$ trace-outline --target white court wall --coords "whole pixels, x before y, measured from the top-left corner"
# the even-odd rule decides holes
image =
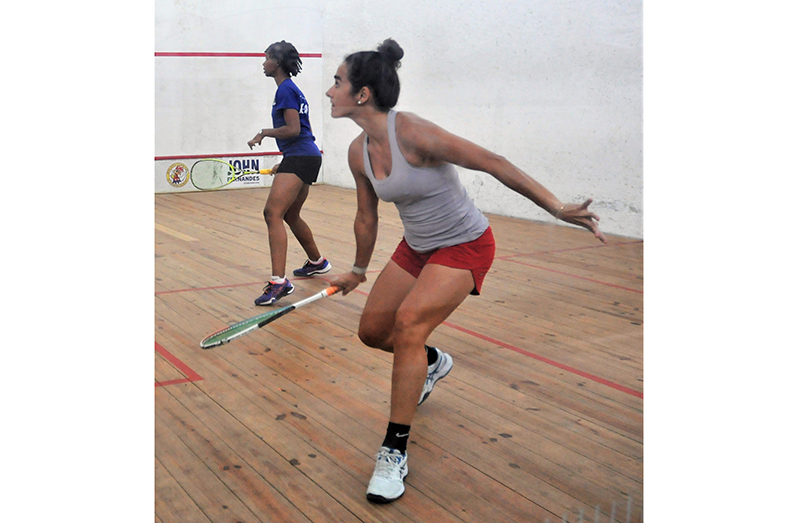
[[[563,201],[581,201],[591,196],[603,231],[635,238],[643,238],[642,64],[642,4],[640,0],[528,0],[483,2],[467,0],[430,1],[424,0],[328,0],[324,2],[323,79],[327,89],[337,68],[348,53],[374,49],[385,38],[392,37],[406,50],[400,71],[402,90],[396,110],[408,110],[505,157],[553,191]],[[544,221],[554,220],[526,199],[508,189],[486,174],[459,169],[464,185],[483,212]],[[325,100],[324,116],[325,152],[324,183],[354,188],[346,157],[348,145],[360,130],[350,121],[329,118],[329,102]]]
[[[301,54],[319,55],[315,57],[303,57],[303,70],[294,80],[306,96],[311,109],[310,120],[319,148],[323,148],[322,101],[322,51],[321,0],[310,0],[294,5],[272,0],[232,0],[221,2],[210,0],[155,0],[155,192],[194,191],[184,172],[200,157],[218,157],[245,166],[271,167],[281,156],[261,154],[279,152],[274,139],[264,139],[261,146],[251,151],[246,143],[261,129],[272,127],[271,110],[276,84],[262,74],[265,47],[276,41],[285,40],[293,43]],[[231,188],[271,184],[271,177],[263,176],[258,179],[234,183]]]
[[[604,231],[634,238],[643,238],[642,61],[642,3],[638,0],[528,0],[481,2],[470,0],[423,1],[419,0],[320,0],[303,2],[297,7],[272,0],[194,1],[156,0],[155,49],[155,157],[168,159],[155,162],[156,192],[190,189],[190,184],[177,189],[167,182],[166,171],[182,156],[219,156],[243,162],[253,158],[269,166],[273,159],[247,155],[246,142],[262,127],[271,127],[270,108],[276,86],[261,73],[262,52],[269,43],[283,39],[293,42],[301,53],[322,53],[322,58],[304,58],[304,69],[296,81],[309,100],[313,130],[324,153],[320,183],[354,188],[346,157],[349,142],[360,132],[352,121],[331,119],[329,102],[324,95],[340,62],[351,52],[375,48],[386,37],[394,37],[406,51],[400,72],[402,91],[397,109],[414,112],[505,157],[549,188],[563,201],[579,201],[592,197]],[[485,174],[459,169],[463,183],[482,211],[535,220],[553,221],[545,212]],[[164,57],[157,53],[256,53],[254,57]],[[275,141],[266,139],[260,151],[277,152]],[[189,168],[193,160],[181,161]]]

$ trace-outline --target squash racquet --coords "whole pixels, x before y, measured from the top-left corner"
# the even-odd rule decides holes
[[[263,170],[236,169],[233,165],[226,161],[218,159],[204,159],[198,161],[192,166],[190,174],[190,179],[192,183],[197,189],[204,190],[213,190],[220,189],[232,183],[243,176],[252,175],[273,175],[277,167]]]
[[[201,348],[206,349],[212,348],[221,345],[250,332],[266,325],[291,312],[296,309],[319,299],[333,295],[341,289],[335,286],[330,286],[322,291],[307,298],[293,304],[276,310],[261,314],[234,324],[203,339],[200,344]]]

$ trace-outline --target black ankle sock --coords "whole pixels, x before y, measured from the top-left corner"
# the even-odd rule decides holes
[[[402,454],[406,453],[407,445],[409,437],[410,427],[409,425],[405,425],[389,422],[384,441],[382,446],[392,449],[398,449]]]
[[[427,353],[428,366],[433,364],[437,362],[438,356],[438,351],[433,347],[432,347],[425,345],[426,355]]]

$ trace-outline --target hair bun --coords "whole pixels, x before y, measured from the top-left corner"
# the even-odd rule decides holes
[[[395,67],[399,68],[399,61],[404,57],[404,51],[395,40],[388,38],[377,48],[377,52],[384,58],[393,63]]]

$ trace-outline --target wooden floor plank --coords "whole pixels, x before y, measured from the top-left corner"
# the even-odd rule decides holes
[[[379,444],[381,428],[376,428],[384,426],[386,413],[374,411],[367,402],[357,403],[352,396],[352,390],[338,381],[337,375],[330,377],[329,373],[322,376],[314,376],[304,371],[307,359],[300,362],[292,361],[301,350],[288,342],[281,346],[277,341],[270,341],[268,354],[271,366],[260,374],[269,378],[259,385],[260,394],[276,383],[281,396],[289,401],[294,410],[289,418],[284,410],[277,414],[285,419],[313,419],[323,424],[341,439],[338,444],[330,448],[326,439],[315,443],[318,453],[335,451],[337,460],[341,460],[342,442],[358,443],[359,451],[345,460],[358,467],[361,477],[367,482],[374,461],[369,456]],[[516,500],[511,509],[520,512],[513,517],[497,515],[495,509],[475,502],[473,497],[464,497],[462,510],[471,515],[469,522],[493,516],[498,521],[513,521],[513,518],[539,509],[533,506],[522,508],[525,500]],[[475,490],[489,489],[495,497],[508,490],[494,481],[484,480],[469,487]],[[450,490],[457,490],[460,486],[452,486],[446,476],[434,476],[429,485],[424,484],[424,490],[439,484]],[[407,506],[418,507],[425,499],[414,497],[414,493],[407,493],[403,505],[395,505],[397,509],[406,510]],[[211,368],[227,368],[222,357],[213,357],[214,363]],[[383,390],[387,393],[390,372],[386,363]],[[358,491],[359,499],[364,500],[365,482]],[[427,501],[428,506],[423,514],[436,508],[433,501]],[[234,370],[229,375],[237,380],[243,376]],[[411,488],[419,474],[414,471],[414,478],[407,483]],[[341,405],[358,408],[339,411]],[[220,352],[221,354],[237,355],[239,351]],[[205,386],[213,381],[207,379],[197,387]],[[283,441],[289,438],[276,438],[275,441]],[[466,464],[457,464],[456,471]],[[412,514],[418,514],[419,510],[414,508]],[[250,362],[242,367],[253,367]],[[451,515],[442,519],[447,522]],[[370,433],[370,437],[365,437],[366,432]],[[245,388],[239,384],[238,390]],[[279,356],[284,353],[289,356]],[[440,515],[433,519],[440,519]]]
[[[235,383],[235,388],[241,395],[249,392],[247,399],[268,412],[266,419],[279,421],[273,428],[278,428],[300,419],[308,419],[308,415],[301,410],[299,403],[305,404],[308,400],[318,399],[312,395],[296,387],[291,380],[276,380],[289,371],[284,368],[280,369],[280,374],[264,367],[259,372],[265,381],[258,380],[258,372],[254,372],[256,383],[247,385],[245,372],[253,367],[252,361],[246,362],[241,370],[227,362],[226,355],[231,354],[235,355],[239,351],[212,351],[204,353],[212,363],[192,362],[199,369],[204,369],[203,373],[216,373],[218,378],[222,380],[229,379]],[[373,450],[369,449],[368,453],[357,452],[355,458],[347,460],[358,465],[360,481],[366,481],[355,485],[345,485],[343,493],[347,496],[357,493],[356,499],[365,505],[366,501],[363,495],[370,471],[368,467],[374,465],[369,455]],[[335,435],[329,432],[324,440],[325,449],[330,443],[336,443],[331,447],[337,451],[331,456],[337,461],[341,460],[341,450],[349,439],[330,438]],[[355,424],[353,418],[344,416],[333,419],[329,424],[348,427]],[[271,437],[272,445],[285,444],[293,441],[293,434]],[[334,489],[342,486],[341,473],[333,471],[330,479],[335,479],[336,483],[322,482]],[[318,410],[326,416],[335,411],[325,400],[321,400]],[[267,353],[275,354],[284,349],[275,342],[271,342]],[[314,461],[323,461],[323,449],[314,451],[308,453],[315,455]],[[198,387],[202,388],[211,386],[216,380],[206,378]],[[180,345],[184,339],[178,337],[170,340],[170,343]],[[239,412],[245,412],[250,407],[238,405],[235,409]],[[308,455],[307,451],[292,453],[297,456]],[[435,508],[434,502],[431,508],[425,508],[425,513]],[[287,350],[291,351],[295,348],[287,343]],[[220,394],[214,391],[213,398],[218,399]],[[307,383],[307,387],[313,390],[313,383]],[[247,356],[256,354],[247,349]],[[230,408],[229,402],[225,402],[225,407]],[[281,384],[275,390],[275,382]],[[362,431],[362,426],[354,432]],[[318,442],[309,441],[317,446]],[[256,416],[249,420],[258,420]],[[341,394],[342,400],[347,398]],[[173,336],[179,335],[173,331]],[[360,470],[361,465],[366,468]],[[441,515],[435,518],[440,519]]]
[[[597,505],[606,522],[613,502],[624,510],[631,495],[634,523],[642,521],[643,501],[643,242],[614,236],[603,246],[583,230],[489,215],[497,241],[497,256],[480,297],[470,297],[428,340],[453,354],[455,368],[418,412],[412,428],[406,495],[387,507],[367,503],[364,494],[388,417],[392,355],[364,347],[357,337],[359,315],[376,276],[401,238],[402,227],[394,206],[380,204],[380,231],[367,281],[346,297],[338,295],[293,313],[260,330],[211,351],[199,349],[199,340],[226,325],[265,311],[252,303],[268,273],[268,244],[262,211],[269,189],[156,195],[155,268],[156,342],[203,380],[179,384],[180,370],[156,354],[155,377],[166,385],[156,388],[156,521],[211,521],[496,522],[559,521],[564,514],[575,521],[581,510],[590,521]],[[292,280],[297,288],[287,304],[320,291],[334,275],[350,268],[354,253],[354,190],[314,185],[303,212],[321,249],[335,267],[328,276]],[[306,256],[289,234],[288,268],[301,266]]]
[[[242,499],[219,478],[217,471],[211,469],[196,453],[202,449],[192,448],[175,433],[180,433],[183,438],[187,438],[191,433],[191,428],[184,428],[179,421],[164,415],[163,402],[160,398],[168,398],[169,394],[162,388],[156,389],[156,401],[160,408],[156,409],[155,437],[155,449],[156,457],[164,466],[210,521],[259,521],[246,504],[252,500]],[[173,509],[156,493],[156,505],[160,498],[167,510]]]
[[[211,522],[201,510],[163,465],[160,461],[155,459],[155,487],[157,494],[155,505],[156,520],[165,523],[177,523],[190,521],[198,523]]]
[[[192,443],[195,448],[200,448],[200,457],[213,468],[221,471],[231,489],[253,502],[248,506],[259,519],[292,520],[300,515],[310,521],[331,521],[347,519],[352,516],[348,510],[297,469],[297,458],[282,456],[269,445],[270,439],[260,432],[254,432],[233,416],[198,386],[188,387],[171,387],[168,396],[162,395],[165,411],[190,429]],[[202,423],[196,417],[189,415],[188,410],[202,413]]]

